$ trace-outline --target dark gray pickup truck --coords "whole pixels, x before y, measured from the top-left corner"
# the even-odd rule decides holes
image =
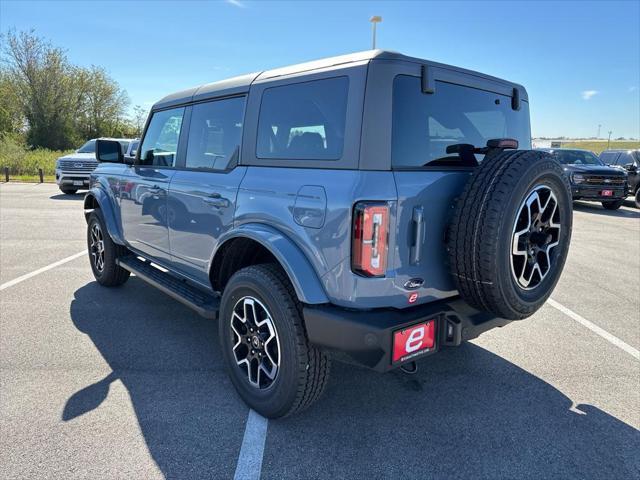
[[[547,153],[530,150],[529,102],[523,86],[471,71],[388,52],[375,50],[256,73],[193,88],[166,97],[153,106],[135,159],[125,157],[118,142],[98,140],[99,167],[92,173],[91,188],[84,201],[90,261],[96,280],[104,286],[119,286],[133,273],[207,317],[218,318],[220,343],[231,380],[248,405],[266,417],[282,417],[311,405],[328,382],[330,358],[344,358],[383,373],[396,368],[413,371],[417,360],[534,313],[550,295],[560,277],[570,243],[572,220],[571,192],[561,166]]]

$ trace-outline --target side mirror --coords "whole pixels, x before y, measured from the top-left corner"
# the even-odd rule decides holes
[[[624,167],[628,172],[633,173],[637,173],[638,169],[638,168],[635,164],[631,163],[629,164],[624,165]]]
[[[122,151],[122,147],[120,143],[116,141],[110,140],[100,140],[100,139],[96,141],[96,157],[99,162],[112,163],[124,163],[124,157]]]

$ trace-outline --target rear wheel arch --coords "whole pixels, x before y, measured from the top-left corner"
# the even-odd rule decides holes
[[[315,271],[305,256],[294,243],[276,230],[260,226],[254,229],[244,228],[223,240],[215,252],[210,265],[210,280],[214,290],[222,292],[227,283],[234,273],[248,266],[270,263],[278,266],[289,280],[299,301],[308,304],[320,304],[329,302],[323,287]]]

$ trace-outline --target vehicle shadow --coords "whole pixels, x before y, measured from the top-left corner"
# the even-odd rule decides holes
[[[68,194],[61,193],[50,196],[49,198],[53,200],[83,200],[85,195],[85,192],[80,192],[82,193]]]
[[[575,201],[573,204],[573,209],[579,211],[600,215],[615,217],[636,218],[640,218],[640,211],[636,210],[631,210],[623,208],[616,210],[608,210],[601,206],[600,204]]]
[[[145,441],[151,455],[166,478],[231,478],[234,472],[248,411],[235,392],[222,367],[217,338],[217,323],[200,317],[141,280],[133,277],[121,288],[104,288],[93,282],[77,290],[70,307],[71,318],[76,328],[88,335],[112,370],[106,377],[79,390],[68,399],[62,411],[62,421],[70,421],[97,408],[106,399],[111,383],[119,380],[127,389]]]
[[[382,375],[350,365],[335,363],[326,395],[314,406],[297,416],[270,422],[262,471],[263,478],[576,478],[637,478],[640,467],[640,432],[590,404],[573,406],[571,400],[551,385],[502,358],[472,343],[446,350],[421,362],[418,373],[411,376],[397,372]],[[233,475],[243,435],[247,409],[235,393],[223,370],[218,343],[216,323],[199,317],[134,277],[124,289],[105,289],[93,282],[77,290],[70,309],[73,324],[90,338],[113,371],[104,378],[76,392],[67,401],[61,416],[67,422],[99,407],[107,395],[110,383],[119,380],[127,389],[149,452],[166,478],[229,478]]]

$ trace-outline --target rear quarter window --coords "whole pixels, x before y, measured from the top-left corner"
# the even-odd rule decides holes
[[[258,158],[269,159],[336,160],[342,157],[344,142],[349,79],[345,76],[268,88],[263,93],[259,116],[256,152]]]
[[[437,160],[456,160],[458,155],[446,154],[446,147],[453,144],[466,143],[482,148],[490,138],[513,138],[519,141],[520,148],[530,148],[531,142],[530,133],[528,103],[523,101],[519,111],[511,109],[511,97],[470,87],[437,81],[434,94],[424,94],[421,89],[421,78],[399,74],[394,80],[393,93],[392,158],[393,168],[421,167]],[[482,156],[477,155],[479,161]]]

